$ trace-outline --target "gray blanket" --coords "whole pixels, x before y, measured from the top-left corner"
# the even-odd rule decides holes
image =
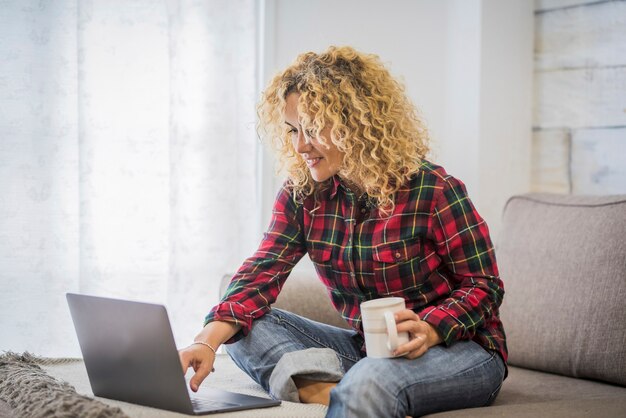
[[[0,411],[3,416],[28,417],[55,417],[117,418],[128,417],[119,408],[109,406],[97,400],[77,393],[74,387],[50,376],[39,366],[48,363],[63,363],[65,359],[48,360],[35,357],[28,353],[20,354],[9,352],[0,356]]]

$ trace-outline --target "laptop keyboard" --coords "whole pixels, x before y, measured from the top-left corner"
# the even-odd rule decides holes
[[[240,404],[232,403],[221,401],[199,398],[191,398],[191,401],[193,409],[196,410],[214,409],[235,407],[240,406]]]

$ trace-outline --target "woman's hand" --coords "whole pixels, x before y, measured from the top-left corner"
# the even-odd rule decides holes
[[[409,342],[400,346],[394,351],[394,355],[402,355],[407,358],[414,359],[419,357],[426,353],[429,348],[444,342],[436,329],[430,324],[421,320],[417,314],[411,310],[406,309],[395,313],[395,318],[397,325],[397,329],[398,333],[403,332],[408,332],[409,336]]]
[[[214,371],[214,364],[216,355],[213,350],[218,348],[223,342],[227,341],[235,335],[242,327],[229,322],[217,321],[213,321],[206,325],[199,334],[195,337],[194,341],[202,341],[208,345],[201,344],[193,344],[183,349],[179,350],[179,356],[183,372],[186,373],[189,367],[193,368],[195,373],[190,382],[190,388],[196,393],[200,385],[209,374]],[[213,349],[208,346],[209,344]]]
[[[214,370],[215,354],[210,348],[201,344],[193,344],[183,349],[179,350],[179,355],[184,375],[190,366],[193,368],[195,373],[190,382],[191,391],[197,392],[198,389],[203,380]]]

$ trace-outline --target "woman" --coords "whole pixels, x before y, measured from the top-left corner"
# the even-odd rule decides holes
[[[506,373],[506,343],[498,312],[504,292],[487,226],[468,198],[464,184],[424,158],[428,150],[428,135],[399,82],[395,81],[376,56],[364,54],[347,47],[331,47],[323,53],[305,53],[271,81],[259,104],[260,134],[273,140],[289,176],[276,198],[271,224],[254,256],[246,260],[232,280],[224,298],[208,315],[195,343],[179,352],[184,371],[191,366],[196,372],[190,384],[194,391],[212,369],[217,347],[226,342],[233,361],[277,399],[328,404],[328,417],[415,416],[445,410],[488,405],[495,399]],[[292,313],[270,308],[292,268],[306,252],[310,257],[335,306],[353,330],[346,330],[308,320]],[[396,314],[397,332],[409,332],[410,340],[395,351],[396,358],[383,359],[366,357],[359,306],[362,301],[389,296],[404,297],[407,309]]]

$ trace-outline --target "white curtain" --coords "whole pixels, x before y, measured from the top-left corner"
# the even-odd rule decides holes
[[[144,0],[1,1],[0,5],[0,350],[27,351],[46,356],[75,356],[80,354],[64,295],[66,291],[162,303],[167,306],[178,346],[189,343],[202,324],[203,317],[218,300],[218,282],[222,275],[233,271],[258,245],[260,227],[257,155],[260,151],[254,128],[257,90],[257,15],[255,0],[168,1]]]

